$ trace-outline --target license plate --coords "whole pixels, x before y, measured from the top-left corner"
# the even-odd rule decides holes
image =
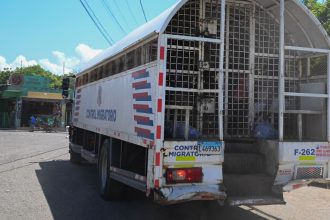
[[[222,153],[223,143],[224,142],[215,141],[209,142],[211,141],[199,141],[198,144],[198,154],[209,155],[218,155]]]

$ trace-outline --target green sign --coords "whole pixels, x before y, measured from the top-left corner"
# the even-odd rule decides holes
[[[22,88],[23,87],[27,89],[32,88],[37,89],[44,88],[48,88],[49,86],[49,79],[45,78],[46,77],[36,76],[32,76],[24,75],[24,80]]]
[[[57,93],[61,93],[61,91],[62,90],[49,88],[50,82],[48,78],[40,76],[34,76],[19,74],[15,74],[10,77],[9,82],[10,84],[5,91],[11,91],[8,93],[2,94],[2,96],[13,97],[22,96],[26,96],[28,92],[29,91],[40,92]]]
[[[49,86],[50,82],[48,78],[40,76],[34,76],[19,74],[15,74],[10,77],[9,82],[12,88],[21,88],[29,90],[33,88],[34,89],[49,88]]]

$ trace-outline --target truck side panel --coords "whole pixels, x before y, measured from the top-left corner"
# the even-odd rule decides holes
[[[155,133],[155,125],[156,87],[157,83],[156,78],[157,65],[154,63],[131,70],[127,72],[107,78],[100,82],[87,85],[76,90],[76,95],[73,119],[73,125],[77,127],[110,136],[139,145],[146,146],[150,144],[154,141]]]

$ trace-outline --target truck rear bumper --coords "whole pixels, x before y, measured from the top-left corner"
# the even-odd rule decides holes
[[[293,180],[288,183],[282,187],[284,192],[289,192],[296,189],[306,186],[307,186],[312,183],[319,183],[326,184],[330,184],[330,178],[325,179],[321,178],[323,179],[307,179]]]
[[[182,202],[186,201],[201,200],[220,200],[224,201],[226,198],[226,194],[222,188],[224,188],[218,185],[192,185],[188,186],[180,186],[166,187],[159,189],[161,190],[156,191],[157,195],[156,201],[162,204],[173,204]]]

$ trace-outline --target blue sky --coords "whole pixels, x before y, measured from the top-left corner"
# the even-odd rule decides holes
[[[80,62],[85,61],[109,46],[91,20],[84,9],[79,0],[0,0],[0,68],[9,67],[14,68],[19,65],[22,60],[24,66],[36,64],[37,63],[50,70],[59,74],[64,61],[68,67],[67,71],[78,66]],[[105,0],[123,28],[128,33],[145,22],[140,5],[139,0]],[[126,35],[121,30],[102,3],[102,0],[86,0],[107,31],[116,42]],[[176,2],[178,0],[142,0],[148,20],[156,16]]]

